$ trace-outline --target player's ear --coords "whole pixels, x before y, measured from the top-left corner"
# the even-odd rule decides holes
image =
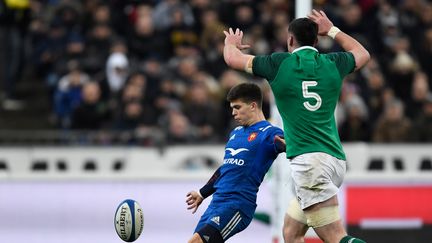
[[[293,46],[294,44],[294,39],[292,35],[290,35],[288,43],[289,43],[289,46]]]
[[[257,109],[258,105],[257,102],[251,102],[251,106],[253,109]]]
[[[255,106],[255,102],[250,102],[249,105],[252,110]]]

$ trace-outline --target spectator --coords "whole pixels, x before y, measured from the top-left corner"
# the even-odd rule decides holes
[[[0,45],[3,46],[3,50],[0,54],[0,57],[5,61],[0,61],[0,82],[2,86],[2,107],[7,110],[14,110],[23,108],[23,103],[16,99],[15,86],[22,76],[22,71],[25,65],[25,52],[23,47],[25,44],[27,32],[27,28],[30,22],[30,0],[24,0],[22,1],[4,1],[4,6],[0,6],[2,13],[3,11],[2,18],[0,22]]]
[[[88,82],[83,85],[82,92],[82,100],[80,104],[74,109],[72,116],[72,122],[71,129],[90,130],[97,130],[103,128],[103,124],[106,123],[109,118],[109,113],[108,106],[101,99],[101,92],[98,83],[94,82]]]
[[[185,24],[183,12],[179,8],[175,8],[172,14],[172,21],[171,25],[167,30],[167,35],[169,36],[170,44],[173,50],[182,45],[189,46],[198,46],[198,40],[199,38],[193,26],[190,26]]]
[[[356,36],[356,39],[364,40],[365,38],[364,34],[369,34],[367,30],[368,28],[368,22],[371,20],[362,18],[362,12],[360,6],[356,3],[352,2],[342,7],[341,18],[342,16],[342,21],[340,25],[341,29],[343,29],[346,33],[351,35]]]
[[[106,66],[106,71],[108,84],[112,95],[116,96],[121,89],[122,89],[128,75],[129,62],[127,57],[126,57],[125,53],[119,52],[113,52],[109,57]]]
[[[247,4],[239,4],[235,9],[234,19],[233,26],[236,26],[236,28],[239,28],[246,32],[249,32],[256,23],[258,17],[255,12],[253,8],[253,5]]]
[[[138,71],[130,74],[131,75],[127,78],[126,85],[127,86],[131,86],[135,88],[138,92],[141,92],[141,96],[139,100],[144,103],[149,103],[153,100],[150,99],[150,93],[148,87],[148,81],[147,76],[142,72]]]
[[[176,12],[182,15],[182,21],[184,25],[189,27],[194,25],[195,21],[192,11],[189,4],[185,3],[180,0],[168,0],[164,1],[160,1],[156,6],[153,13],[153,19],[155,24],[155,28],[159,30],[166,30],[171,27],[176,20]]]
[[[181,107],[181,97],[177,91],[177,89],[175,83],[169,78],[163,78],[160,84],[159,90],[159,94],[154,101],[154,105],[156,109],[157,115],[159,117],[160,117],[171,109]]]
[[[417,72],[414,77],[414,78],[411,97],[410,98],[407,103],[408,108],[406,113],[409,118],[413,120],[417,118],[423,111],[423,107],[425,102],[427,102],[427,100],[431,94],[429,89],[429,85],[427,77],[424,73],[420,72]]]
[[[197,137],[198,141],[203,142],[213,142],[218,141],[219,135],[216,131],[217,125],[218,124],[217,120],[219,116],[219,111],[216,106],[211,99],[210,94],[208,90],[204,85],[200,84],[193,84],[190,88],[184,103],[184,113],[192,125],[197,128]]]
[[[122,111],[120,116],[115,123],[115,128],[118,130],[133,131],[139,128],[142,129],[146,128],[150,129],[155,126],[156,119],[152,108],[147,106],[143,106],[143,104],[138,101],[132,100],[124,104]]]
[[[429,93],[429,95],[424,104],[423,105],[423,111],[416,119],[414,125],[415,123],[415,142],[428,143],[432,142],[432,97]]]
[[[190,123],[188,119],[180,110],[176,109],[170,109],[166,115],[164,123],[165,129],[167,136],[167,144],[169,145],[188,144],[196,142],[196,133],[194,127]]]
[[[86,69],[91,74],[96,76],[100,74],[100,71],[104,73],[106,61],[109,55],[113,37],[113,33],[111,28],[106,24],[101,23],[93,25],[86,34],[86,42],[85,57],[83,61]]]
[[[69,66],[70,72],[63,76],[60,80],[56,89],[54,93],[54,110],[56,117],[58,127],[59,126],[62,128],[70,128],[71,124],[71,116],[74,109],[79,106],[82,100],[81,92],[82,86],[90,80],[89,76],[85,73],[84,73],[76,62],[71,62]]]
[[[359,141],[368,142],[370,141],[371,131],[370,124],[362,111],[361,105],[353,103],[348,108],[345,121],[339,126],[339,133],[341,141],[346,142],[350,142]]]
[[[412,124],[410,120],[404,115],[404,109],[402,101],[395,99],[390,102],[386,105],[384,113],[378,121],[373,134],[373,141],[380,143],[399,143],[412,141]]]
[[[419,52],[418,54],[421,67],[427,75],[429,79],[429,86],[432,86],[432,68],[430,68],[430,60],[432,60],[432,26],[431,26],[425,30],[422,36],[422,40],[420,45],[419,46]]]
[[[384,105],[383,94],[386,87],[386,83],[383,75],[380,70],[373,70],[367,75],[366,82],[367,86],[363,93],[363,98],[366,104],[369,111],[369,118],[372,123],[375,123],[376,121],[382,113],[384,109]]]
[[[392,45],[393,56],[390,60],[388,68],[389,68],[389,79],[396,96],[404,102],[406,102],[410,99],[413,80],[415,72],[417,71],[418,65],[413,57],[409,52],[410,48],[410,44],[407,38],[396,38],[393,47]]]
[[[127,39],[128,43],[127,44],[133,59],[144,60],[150,57],[157,57],[163,60],[166,60],[170,54],[167,36],[164,32],[155,29],[155,24],[152,18],[153,10],[151,6],[147,5],[139,5],[137,12],[141,13],[137,17],[136,21],[132,23],[132,29],[128,31]]]
[[[226,69],[226,65],[223,59],[223,42],[224,38],[223,31],[226,27],[220,20],[216,10],[214,9],[209,9],[205,11],[201,14],[202,31],[200,37],[200,46],[203,51],[204,59],[204,66],[205,70],[218,79],[222,73]]]

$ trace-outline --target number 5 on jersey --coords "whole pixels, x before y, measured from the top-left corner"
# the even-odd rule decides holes
[[[315,104],[312,104],[308,101],[303,102],[303,104],[307,110],[311,111],[315,111],[319,109],[322,103],[322,100],[318,93],[312,92],[307,89],[312,86],[312,87],[317,85],[318,83],[315,81],[303,81],[302,83],[302,87],[303,97],[306,98],[312,98],[316,100]]]

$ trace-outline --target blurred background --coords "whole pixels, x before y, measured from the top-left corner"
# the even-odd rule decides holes
[[[235,125],[225,96],[229,89],[239,83],[249,81],[259,83],[265,93],[264,114],[271,119],[273,97],[267,83],[250,75],[228,69],[223,59],[224,30],[230,27],[243,29],[245,42],[253,47],[247,52],[257,55],[286,50],[287,25],[295,16],[296,2],[290,0],[0,0],[0,219],[0,242],[120,242],[114,231],[112,220],[116,206],[126,198],[134,198],[142,204],[146,220],[141,242],[187,242],[203,209],[192,215],[186,211],[185,196],[189,190],[200,188],[221,163],[227,134]],[[432,162],[432,0],[313,0],[312,7],[324,10],[335,25],[361,42],[371,53],[372,59],[363,69],[346,77],[336,112],[339,133],[347,151],[349,169],[345,185],[340,196],[344,218],[349,232],[372,242],[432,242]],[[286,197],[285,193],[287,172],[273,168],[260,191],[257,219],[244,233],[232,238],[231,242],[281,242],[280,231]],[[316,47],[323,53],[342,50],[332,39],[323,36]],[[307,242],[319,242],[311,232]],[[275,168],[284,168],[286,164],[277,162]],[[27,238],[16,237],[24,231]]]

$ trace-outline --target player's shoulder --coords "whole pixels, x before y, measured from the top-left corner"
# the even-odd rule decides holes
[[[292,55],[291,53],[287,52],[275,52],[268,55],[259,55],[255,56],[254,61],[254,63],[259,61],[260,62],[267,62],[276,63],[280,63],[284,60]]]
[[[275,52],[271,54],[271,57],[274,58],[285,58],[291,56],[292,54],[288,52]]]
[[[238,126],[234,128],[233,131],[241,130],[243,127],[244,126]]]
[[[272,135],[278,133],[283,133],[282,129],[271,124],[271,123],[267,121],[263,123],[262,123],[260,127],[258,127],[258,130],[268,135]]]
[[[232,137],[234,135],[242,132],[244,127],[242,126],[238,126],[234,128],[233,128],[230,133],[229,136],[230,137]]]
[[[340,52],[332,52],[328,53],[320,54],[320,56],[324,57],[332,61],[338,61],[336,60],[341,59],[354,58],[353,54],[350,52],[342,51]]]

